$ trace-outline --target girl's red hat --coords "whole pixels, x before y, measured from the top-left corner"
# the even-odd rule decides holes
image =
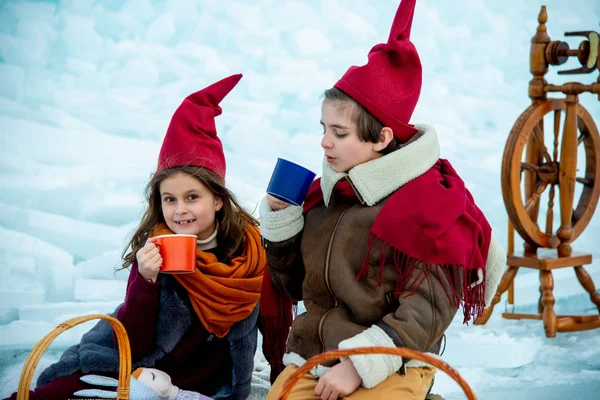
[[[242,77],[242,74],[236,74],[223,79],[203,89],[188,96],[182,103],[175,112],[168,127],[159,155],[157,173],[166,169],[187,165],[204,167],[214,172],[225,181],[226,164],[221,140],[217,136],[215,117],[221,114],[222,110],[219,104],[224,98],[236,85]]]

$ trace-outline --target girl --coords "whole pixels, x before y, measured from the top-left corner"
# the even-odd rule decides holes
[[[221,142],[217,136],[214,118],[221,114],[220,102],[241,78],[241,74],[229,77],[187,97],[176,111],[169,126],[160,152],[157,171],[146,187],[147,208],[138,227],[123,254],[123,268],[131,267],[125,300],[115,313],[126,329],[130,340],[133,367],[154,367],[170,375],[173,384],[184,390],[193,390],[218,399],[245,399],[249,394],[257,336],[258,304],[266,260],[256,220],[239,206],[231,192],[224,187],[225,161]],[[82,337],[81,343],[68,349],[58,362],[44,371],[38,381],[38,387],[31,398],[70,398],[75,391],[88,387],[78,380],[82,374],[97,373],[114,376],[118,370],[118,350],[110,326],[102,321]],[[162,258],[152,237],[171,233],[198,235],[197,267],[194,273],[181,275],[159,274]]]
[[[439,158],[440,151],[435,130],[427,125],[412,126],[408,123],[418,100],[421,84],[421,66],[417,52],[409,38],[415,0],[402,0],[395,17],[388,43],[376,45],[371,51],[366,65],[349,69],[333,88],[325,92],[321,117],[324,158],[322,177],[312,185],[303,207],[288,205],[268,195],[260,205],[261,229],[269,266],[263,288],[263,303],[281,293],[286,296],[280,303],[303,300],[307,311],[293,320],[282,362],[287,366],[275,381],[268,395],[269,400],[277,399],[287,378],[310,357],[329,350],[371,346],[402,347],[439,354],[442,337],[462,304],[466,321],[476,318],[494,295],[505,261],[505,253],[492,236],[489,224],[449,162]],[[288,399],[424,399],[433,383],[434,369],[421,363],[389,355],[358,355],[316,367],[295,385]],[[280,335],[287,336],[288,326],[280,324]],[[281,359],[270,359],[271,365],[276,365]]]

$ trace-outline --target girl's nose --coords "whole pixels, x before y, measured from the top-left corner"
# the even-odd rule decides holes
[[[186,214],[188,210],[187,209],[185,206],[178,206],[176,209],[176,213],[177,215],[181,215]]]

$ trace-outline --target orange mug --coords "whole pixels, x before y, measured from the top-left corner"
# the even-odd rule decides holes
[[[184,234],[168,234],[154,237],[153,241],[159,248],[160,253],[163,260],[160,270],[162,273],[173,274],[177,274],[194,273],[196,266],[197,236]]]

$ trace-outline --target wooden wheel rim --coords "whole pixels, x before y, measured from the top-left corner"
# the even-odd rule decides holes
[[[523,195],[521,185],[521,164],[523,153],[532,132],[547,113],[555,111],[561,111],[566,109],[566,102],[562,99],[552,99],[532,104],[517,120],[510,133],[503,155],[501,180],[503,189],[503,196],[508,215],[515,228],[524,240],[535,246],[547,248],[556,248],[558,244],[555,230],[552,234],[548,234],[538,228],[537,221],[532,220],[528,214],[523,203]],[[574,210],[572,221],[574,235],[570,242],[574,241],[586,228],[594,214],[600,193],[600,139],[597,127],[588,111],[579,103],[577,107],[578,131],[585,134],[583,141],[586,158],[586,166],[585,177],[591,180],[591,185],[584,185],[581,195]],[[560,158],[556,161],[560,163]]]

